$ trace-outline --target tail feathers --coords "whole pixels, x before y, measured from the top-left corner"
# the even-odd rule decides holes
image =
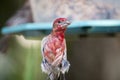
[[[54,73],[50,73],[49,76],[50,80],[60,80],[60,74],[56,73],[58,74]]]
[[[67,80],[65,78],[65,74],[63,74],[61,73],[56,75],[56,74],[51,73],[49,76],[50,80]]]
[[[65,74],[60,73],[59,78],[56,80],[67,80],[65,78]]]
[[[52,80],[65,80],[65,72],[68,72],[70,65],[69,61],[68,61],[65,59],[62,60],[62,65],[57,67],[53,66],[52,66],[45,60],[44,59],[41,65],[42,71],[48,74],[49,75],[49,79]]]

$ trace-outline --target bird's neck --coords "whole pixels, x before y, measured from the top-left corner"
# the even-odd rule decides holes
[[[65,31],[58,31],[56,32],[54,31],[53,30],[52,35],[57,37],[58,38],[60,39],[58,40],[64,40],[65,34],[64,35]]]

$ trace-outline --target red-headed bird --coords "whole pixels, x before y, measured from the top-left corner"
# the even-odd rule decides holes
[[[65,72],[68,72],[70,65],[68,60],[67,59],[67,54],[66,50],[67,52],[66,45],[65,34],[64,34],[68,26],[69,24],[70,26],[70,22],[65,18],[57,18],[53,23],[53,28],[51,33],[47,36],[42,39],[41,44],[41,48],[43,60],[41,64],[42,71],[48,74],[49,78],[48,76],[48,79],[53,80],[61,80],[63,78],[65,80]]]

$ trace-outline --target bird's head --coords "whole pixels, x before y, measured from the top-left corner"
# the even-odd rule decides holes
[[[65,18],[57,18],[53,23],[53,31],[57,32],[60,31],[65,31],[68,25],[70,25],[70,21],[69,21]]]

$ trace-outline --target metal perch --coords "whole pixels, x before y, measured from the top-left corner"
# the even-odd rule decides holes
[[[120,20],[89,20],[87,21],[73,21],[72,23],[68,28],[67,33],[70,34],[83,34],[98,33],[115,33],[120,32]],[[9,27],[5,26],[6,27],[2,28],[2,34],[9,34],[16,33],[20,33],[28,31],[40,31],[42,33],[47,34],[51,31],[52,27],[52,23],[50,22],[46,22],[48,23],[32,23],[22,24],[14,26]]]

